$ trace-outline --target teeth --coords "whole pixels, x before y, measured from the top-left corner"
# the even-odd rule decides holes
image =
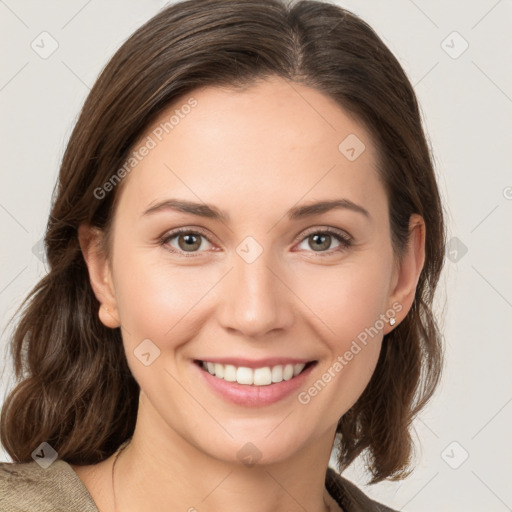
[[[236,367],[232,365],[225,365],[224,368],[224,374],[222,378],[227,381],[231,382],[235,382],[237,377],[237,374]]]
[[[262,368],[258,368],[253,371],[253,384],[259,386],[268,385],[272,383],[271,375],[272,375],[270,367],[264,367]]]
[[[214,368],[214,372],[213,374],[221,378],[225,377],[224,376],[224,365],[216,363],[215,362]]]
[[[278,365],[271,367],[263,367],[254,369],[246,367],[236,367],[233,365],[208,362],[202,362],[202,367],[212,375],[230,382],[236,382],[240,384],[262,386],[278,383],[284,380],[286,381],[300,374],[306,365],[304,363],[294,364]]]
[[[293,376],[294,370],[294,366],[290,364],[288,364],[284,367],[283,374],[283,379],[287,381],[288,380],[290,380]]]
[[[240,384],[252,385],[253,383],[254,377],[254,373],[252,369],[245,367],[238,367],[236,373],[236,381]]]
[[[272,382],[275,383],[281,382],[283,379],[283,367],[284,366],[280,365],[279,366],[275,366],[272,368],[271,375]]]

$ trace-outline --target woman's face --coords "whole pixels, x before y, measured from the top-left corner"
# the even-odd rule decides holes
[[[99,299],[111,309],[101,319],[113,328],[120,323],[129,366],[142,391],[138,415],[158,435],[178,436],[190,446],[223,461],[236,461],[248,456],[263,462],[281,461],[322,438],[332,440],[337,421],[356,401],[368,384],[377,362],[383,335],[390,331],[388,320],[402,309],[398,294],[394,294],[399,275],[395,270],[390,235],[387,198],[376,169],[377,154],[368,132],[332,100],[313,89],[273,78],[238,93],[214,87],[198,90],[163,113],[138,144],[137,162],[125,177],[113,224],[110,263]],[[312,208],[312,204],[338,201],[339,206]],[[212,376],[200,362],[209,362]]]

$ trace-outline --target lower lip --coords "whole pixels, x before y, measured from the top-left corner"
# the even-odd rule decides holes
[[[238,405],[254,407],[259,407],[275,403],[290,395],[301,387],[308,376],[316,365],[316,361],[297,376],[289,380],[262,386],[248,385],[242,385],[236,382],[229,382],[214,376],[201,368],[195,363],[192,364],[205,380],[208,385],[217,393],[225,399]]]

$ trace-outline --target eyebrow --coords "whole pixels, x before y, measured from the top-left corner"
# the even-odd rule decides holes
[[[146,210],[142,216],[150,215],[161,211],[172,210],[187,213],[220,221],[229,222],[230,218],[229,214],[209,204],[176,199],[167,199],[157,203]],[[311,216],[321,214],[336,209],[344,209],[363,214],[367,219],[371,219],[371,215],[366,209],[350,200],[346,199],[338,199],[334,200],[326,200],[294,207],[290,209],[287,213],[289,220],[297,220]]]
[[[229,221],[229,215],[213,206],[205,203],[198,203],[190,201],[175,199],[168,199],[157,203],[146,210],[143,214],[143,216],[153,214],[162,211],[173,210],[222,221]]]
[[[334,209],[347,209],[364,215],[368,219],[372,218],[370,214],[366,209],[350,200],[346,199],[339,199],[335,200],[327,200],[291,208],[288,213],[289,220],[294,220],[310,216],[327,212]]]

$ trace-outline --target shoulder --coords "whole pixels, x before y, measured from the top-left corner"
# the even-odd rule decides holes
[[[0,511],[7,512],[98,512],[93,500],[77,475],[66,461],[57,459],[48,468],[43,468],[34,461],[19,463],[0,463]]]
[[[343,477],[332,468],[328,466],[326,477],[326,488],[331,495],[345,512],[397,512],[397,511],[373,500],[369,497],[354,484],[347,479]]]

